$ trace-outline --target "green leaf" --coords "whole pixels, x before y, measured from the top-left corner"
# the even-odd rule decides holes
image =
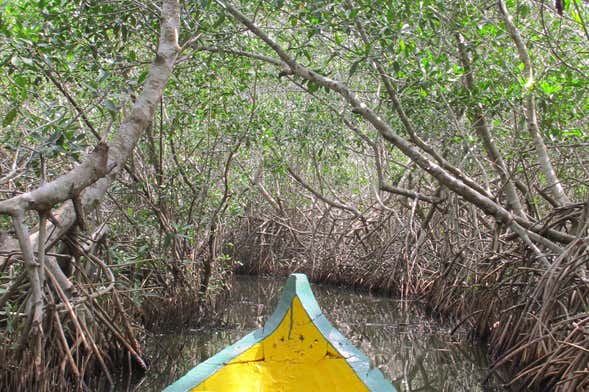
[[[571,15],[576,22],[580,24],[583,24],[583,20],[579,14],[576,10],[572,10],[571,13]]]
[[[530,11],[531,11],[530,7],[524,4],[520,4],[519,9],[519,13],[521,17],[525,19],[526,18],[530,15]]]
[[[540,81],[539,85],[543,92],[547,94],[547,95],[551,95],[561,90],[562,89],[562,85],[560,84],[556,84],[552,85],[546,81]]]
[[[148,74],[148,69],[146,69],[142,71],[137,80],[137,84],[142,84],[145,80]]]
[[[20,59],[22,62],[23,63],[27,65],[32,66],[34,63],[33,59],[25,57],[21,57]]]
[[[116,105],[113,101],[109,99],[105,99],[104,103],[103,104],[104,108],[108,110],[108,111],[112,113],[116,113],[118,111],[118,107]]]
[[[13,107],[6,115],[3,120],[2,125],[5,127],[11,124],[16,117],[17,113],[18,113],[18,109],[17,107]]]
[[[357,60],[351,65],[349,72],[349,77],[354,76],[352,75],[356,72],[359,65],[363,60],[362,58]]]
[[[392,65],[395,73],[398,74],[401,69],[400,64],[396,61],[394,61]]]
[[[582,130],[580,129],[569,129],[562,132],[562,136],[569,137],[577,137],[581,138],[584,136]]]
[[[309,91],[309,92],[314,93],[317,91],[318,91],[319,87],[320,87],[319,84],[318,84],[314,82],[310,81],[307,83],[307,87]]]

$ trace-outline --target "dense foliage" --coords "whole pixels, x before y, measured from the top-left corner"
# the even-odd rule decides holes
[[[117,172],[98,209],[81,193],[52,203],[46,208],[31,208],[22,219],[33,238],[46,238],[47,258],[55,258],[64,274],[61,283],[42,286],[43,302],[58,309],[44,318],[42,331],[56,342],[30,343],[32,308],[26,253],[18,237],[11,201],[79,167],[100,140],[118,152],[122,134],[135,106],[141,104],[159,55],[161,16],[170,2],[126,1],[0,0],[0,263],[0,318],[5,362],[0,379],[11,385],[80,384],[109,369],[128,352],[142,365],[138,339],[142,329],[170,319],[181,325],[206,318],[209,305],[228,283],[232,271],[283,272],[301,269],[317,279],[383,289],[404,296],[424,295],[435,310],[454,316],[492,343],[495,366],[519,362],[517,380],[537,389],[546,383],[562,390],[587,387],[587,320],[589,199],[589,3],[579,0],[558,1],[520,0],[489,2],[296,1],[188,2],[182,3],[178,55],[162,96],[148,102],[155,110],[136,148]],[[44,226],[57,227],[64,211],[75,208],[76,223],[66,230],[42,234]],[[35,359],[22,375],[14,375],[10,368],[30,357]],[[82,335],[94,336],[98,348],[78,342]],[[99,288],[112,278],[108,291]],[[113,319],[99,318],[111,310]],[[108,334],[119,336],[113,345]]]

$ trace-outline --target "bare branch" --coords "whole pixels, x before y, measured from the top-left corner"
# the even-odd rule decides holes
[[[83,163],[55,180],[44,184],[34,190],[0,202],[0,213],[12,215],[17,215],[27,210],[48,211],[56,204],[78,196],[81,191],[101,178],[107,173],[107,169],[106,165],[108,153],[108,147],[105,143],[101,142]]]
[[[289,166],[287,166],[287,170],[292,177],[302,186],[310,192],[319,199],[329,205],[336,208],[350,212],[356,217],[360,217],[362,214],[355,207],[346,205],[329,199],[314,189],[308,184]]]

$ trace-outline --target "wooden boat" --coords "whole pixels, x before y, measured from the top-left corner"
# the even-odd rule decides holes
[[[356,391],[395,392],[394,388],[378,369],[370,369],[369,359],[332,326],[322,313],[311,290],[307,277],[303,274],[291,274],[276,309],[264,327],[251,333],[194,368],[174,383],[166,388],[164,392],[204,391],[215,392],[285,392],[334,391],[341,392]]]

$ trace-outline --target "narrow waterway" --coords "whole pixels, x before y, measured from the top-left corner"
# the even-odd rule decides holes
[[[337,328],[370,357],[373,366],[378,366],[400,391],[501,391],[498,381],[492,380],[490,385],[482,385],[488,366],[484,347],[465,343],[460,331],[451,336],[452,325],[433,320],[425,312],[419,302],[396,300],[381,296],[356,292],[348,289],[312,283],[313,291],[323,311],[333,325]],[[199,363],[251,331],[261,327],[273,310],[286,278],[271,278],[247,276],[237,276],[234,281],[232,291],[221,314],[219,326],[189,330],[183,333],[150,335],[146,343],[146,354],[150,360],[151,368],[141,380],[135,380],[131,385],[121,386],[123,390],[160,391]]]

